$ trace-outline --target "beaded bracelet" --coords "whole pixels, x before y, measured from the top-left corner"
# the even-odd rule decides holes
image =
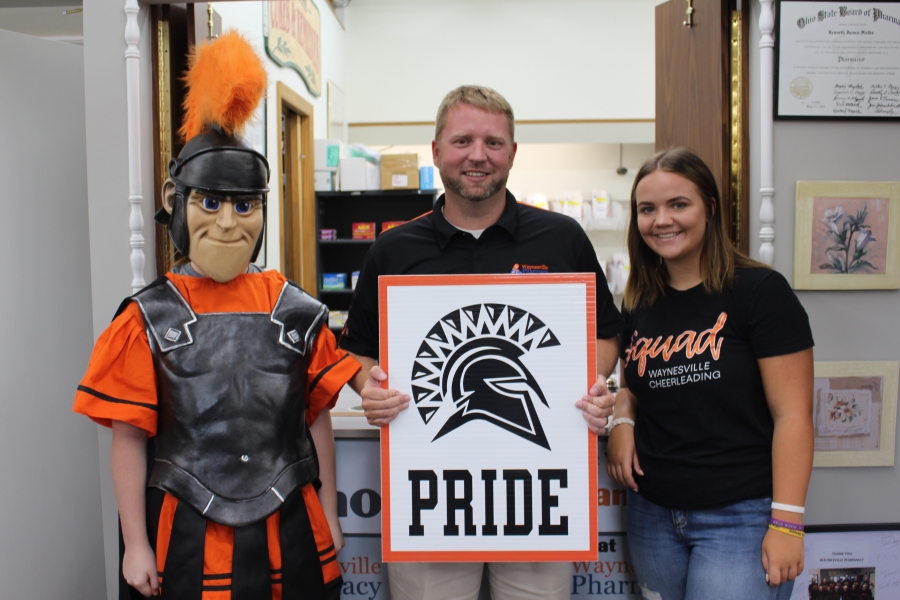
[[[618,418],[610,419],[607,424],[607,435],[617,426],[623,424],[628,424],[634,427],[636,422],[632,419],[625,417],[620,417]]]
[[[770,525],[774,525],[779,527],[783,527],[791,530],[803,532],[804,530],[804,526],[800,524],[792,523],[773,518],[770,518],[769,523]]]
[[[805,534],[803,531],[797,531],[784,527],[777,526],[769,523],[768,528],[774,530],[799,538],[804,538]]]

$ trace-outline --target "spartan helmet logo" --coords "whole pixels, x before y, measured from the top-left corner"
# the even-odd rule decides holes
[[[549,450],[549,445],[535,409],[536,400],[550,407],[536,380],[519,358],[531,350],[561,345],[559,340],[542,321],[527,311],[510,305],[494,304],[478,304],[456,310],[446,315],[433,326],[418,349],[411,377],[412,394],[419,413],[425,423],[429,424],[440,409],[452,403],[456,410],[445,422],[433,439],[437,440],[473,420],[484,420]]]

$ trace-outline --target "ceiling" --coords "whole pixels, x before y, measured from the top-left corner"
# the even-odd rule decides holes
[[[34,36],[78,43],[76,39],[83,37],[83,20],[82,13],[76,13],[67,15],[63,14],[65,9],[76,8],[73,4],[73,0],[66,0],[66,5],[49,7],[9,7],[5,5],[11,0],[0,0],[0,29]],[[16,0],[20,3],[24,0]],[[39,0],[45,2],[49,0]]]
[[[49,7],[65,7],[70,8],[76,6],[80,7],[84,3],[77,0],[0,0],[0,9],[5,8],[26,8]]]

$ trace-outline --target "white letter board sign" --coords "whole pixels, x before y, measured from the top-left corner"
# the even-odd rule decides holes
[[[597,560],[597,442],[575,404],[596,380],[595,274],[517,274],[513,275],[448,275],[380,276],[379,281],[380,331],[380,363],[390,378],[384,385],[410,394],[413,402],[389,426],[382,428],[383,554],[384,561],[549,561]]]

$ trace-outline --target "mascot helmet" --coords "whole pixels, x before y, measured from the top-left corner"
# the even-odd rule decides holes
[[[186,142],[178,157],[168,164],[168,177],[176,184],[171,215],[163,208],[156,215],[156,221],[167,225],[172,243],[181,254],[188,257],[190,235],[187,227],[186,200],[193,188],[223,196],[246,195],[262,195],[264,210],[270,172],[266,157],[254,150],[238,133],[252,116],[266,89],[266,74],[262,62],[249,44],[237,32],[229,31],[211,43],[195,48],[186,77],[188,92],[185,99],[185,119],[180,132]],[[260,250],[263,238],[262,230],[250,261],[255,260]]]

